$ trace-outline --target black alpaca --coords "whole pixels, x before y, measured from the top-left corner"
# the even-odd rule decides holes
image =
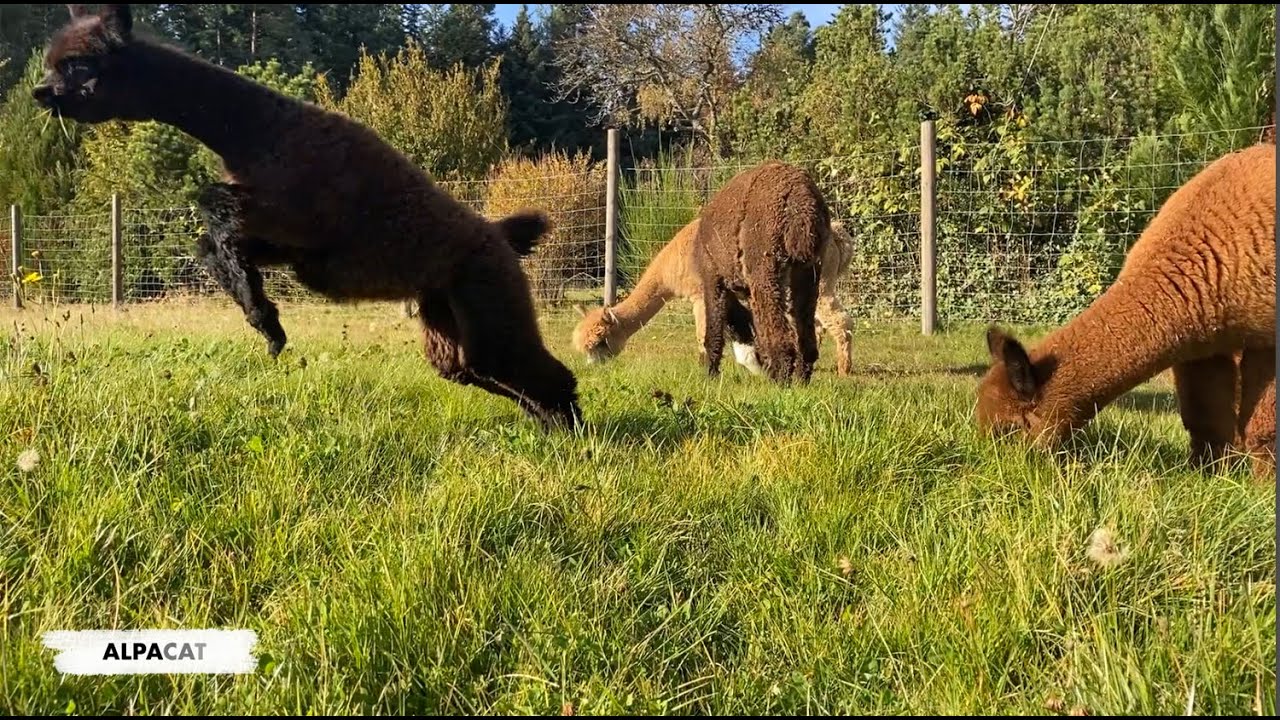
[[[225,181],[205,189],[197,200],[208,231],[198,241],[198,253],[209,272],[240,305],[250,325],[266,338],[270,356],[278,356],[288,341],[273,302],[266,296],[259,267],[290,266],[301,284],[333,300],[415,300],[420,304],[426,354],[443,377],[512,399],[545,424],[577,425],[581,420],[574,375],[546,349],[539,330],[527,279],[519,262],[550,229],[544,214],[526,211],[492,223],[452,198],[410,161],[367,128],[342,115],[287,97],[248,79],[179,51],[133,35],[130,5],[106,5],[95,15],[71,4],[71,21],[54,36],[46,53],[47,77],[33,92],[38,102],[61,116],[85,123],[155,120],[183,130],[221,156]]]

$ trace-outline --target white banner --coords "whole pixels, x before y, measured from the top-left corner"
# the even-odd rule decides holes
[[[108,630],[104,631],[58,631],[46,633],[43,638],[45,648],[61,651],[55,658],[55,666],[61,673],[69,675],[190,674],[245,674],[257,671],[257,661],[251,652],[257,641],[256,634],[250,630]]]

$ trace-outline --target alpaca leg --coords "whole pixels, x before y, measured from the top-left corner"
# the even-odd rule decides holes
[[[1258,476],[1274,476],[1276,468],[1276,409],[1275,378],[1273,374],[1267,381],[1263,390],[1253,408],[1244,433],[1243,447],[1251,457],[1253,473]]]
[[[817,318],[821,328],[833,337],[837,352],[837,375],[846,376],[852,372],[852,323],[837,297],[833,294],[823,294],[820,289],[817,310]]]
[[[251,326],[267,339],[269,356],[276,358],[286,345],[287,337],[279,321],[277,307],[265,294],[262,277],[255,262],[255,254],[265,257],[269,254],[268,246],[262,243],[253,243],[241,230],[242,193],[228,185],[214,185],[204,191],[199,199],[199,206],[208,231],[197,240],[197,253],[203,265],[225,291],[237,301]]]
[[[755,341],[755,332],[752,313],[743,303],[735,293],[729,292],[725,297],[726,326],[731,340],[746,345],[753,345]]]
[[[1237,367],[1233,357],[1227,353],[1175,365],[1173,369],[1182,421],[1190,436],[1190,462],[1198,468],[1213,465],[1223,458],[1234,438],[1236,422],[1235,401],[1237,382]]]
[[[790,270],[790,282],[791,288],[790,307],[797,340],[796,358],[797,366],[795,372],[802,382],[808,382],[811,378],[814,366],[819,356],[816,327],[815,328],[818,296],[818,267],[793,266]]]
[[[704,356],[708,374],[713,377],[718,376],[723,355],[728,291],[718,279],[711,278],[704,282],[705,323]]]
[[[706,307],[702,296],[696,296],[690,299],[693,307],[695,327],[695,332],[700,363],[706,365],[706,351],[705,347],[706,329]]]
[[[749,309],[745,307],[735,293],[726,293],[726,324],[729,337],[732,344],[736,362],[753,375],[764,375],[764,369],[760,364],[754,348],[755,336],[752,316]]]
[[[1246,428],[1268,385],[1274,381],[1275,373],[1275,348],[1250,348],[1240,353],[1238,364],[1238,389],[1235,436],[1238,444],[1242,444],[1246,434]]]
[[[461,279],[449,296],[449,305],[456,320],[466,369],[474,376],[473,381],[498,394],[514,398],[545,426],[566,425],[572,428],[581,425],[581,413],[576,393],[577,382],[571,371],[546,349],[541,338],[529,286],[516,267],[515,272],[472,274]]]
[[[1239,365],[1240,383],[1240,393],[1236,427],[1237,445],[1252,457],[1255,472],[1270,472],[1275,463],[1275,348],[1258,349],[1250,348],[1242,353]]]
[[[798,359],[795,333],[788,318],[786,293],[782,283],[788,279],[783,267],[772,258],[749,255],[744,260],[746,274],[750,287],[751,310],[755,323],[756,352],[768,376],[772,381],[782,383],[787,382],[796,368]],[[808,326],[812,327],[813,320],[811,312]]]

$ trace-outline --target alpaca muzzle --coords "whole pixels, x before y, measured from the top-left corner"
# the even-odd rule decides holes
[[[57,98],[61,94],[54,84],[46,82],[35,86],[32,91],[33,99],[42,106],[47,108],[53,106]]]

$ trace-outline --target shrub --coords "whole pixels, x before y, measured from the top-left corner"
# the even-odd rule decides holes
[[[547,213],[554,226],[537,251],[525,263],[535,295],[541,301],[563,300],[564,290],[575,284],[596,289],[603,283],[606,176],[604,165],[592,163],[588,154],[580,153],[572,157],[563,152],[553,152],[534,160],[521,157],[508,158],[492,172],[484,205],[486,215],[495,219],[523,209],[536,208]]]
[[[756,163],[744,157],[727,165],[706,166],[712,160],[693,150],[684,149],[673,152],[662,152],[657,159],[643,162],[621,186],[620,211],[620,239],[618,256],[619,284],[623,288],[637,281],[654,256],[671,240],[678,231],[697,216],[706,200],[736,174]]]
[[[442,71],[431,67],[422,45],[412,40],[393,57],[383,54],[376,57],[362,51],[356,76],[345,96],[338,100],[323,78],[317,85],[317,103],[343,113],[366,125],[432,175],[443,180],[473,180],[482,177],[507,151],[507,104],[499,85],[499,66],[496,61],[472,71],[460,65]]]

